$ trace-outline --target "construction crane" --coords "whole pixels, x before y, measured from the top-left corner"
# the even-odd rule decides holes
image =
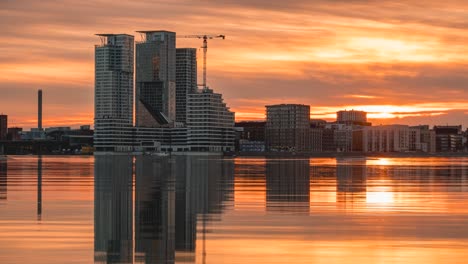
[[[210,39],[220,38],[224,40],[225,39],[225,35],[187,35],[183,36],[180,37],[184,38],[194,38],[203,39],[203,46],[201,47],[203,50],[203,81],[202,86],[205,91],[207,88],[206,76],[207,70],[207,48],[208,48],[207,44],[207,40]]]

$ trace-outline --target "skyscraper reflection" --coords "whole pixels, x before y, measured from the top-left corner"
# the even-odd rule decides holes
[[[95,240],[94,244],[95,252],[95,263],[133,263],[133,189],[132,184],[133,162],[133,158],[129,156],[95,156],[95,205],[94,210]]]
[[[367,179],[367,173],[366,158],[359,159],[351,158],[337,158],[336,175],[336,183],[337,187],[336,191],[337,199],[338,204],[359,203],[366,203]]]
[[[6,200],[7,198],[7,194],[8,174],[7,160],[6,159],[4,160],[0,160],[0,200]]]
[[[266,163],[266,204],[267,210],[275,211],[294,212],[309,212],[310,202],[310,168],[308,159],[302,160],[280,160],[268,159]]]
[[[170,158],[157,158],[149,156],[140,156],[136,158],[135,188],[135,239],[136,261],[139,263],[173,263],[175,256],[175,198],[175,164]]]
[[[135,160],[135,195],[132,191],[132,158],[120,156],[96,156],[95,166],[95,263],[196,263],[197,222],[202,236],[199,238],[202,242],[210,222],[218,219],[217,215],[223,211],[225,202],[232,195],[233,173],[233,163],[219,158],[209,159],[205,157],[189,156],[160,157],[148,156],[138,156]],[[205,252],[202,244],[201,252]]]
[[[177,262],[188,263],[195,263],[195,252],[197,220],[197,191],[195,187],[195,183],[200,180],[201,177],[196,178],[192,177],[192,162],[193,158],[181,156],[177,157],[176,176],[176,200],[175,223],[175,240],[176,258]]]

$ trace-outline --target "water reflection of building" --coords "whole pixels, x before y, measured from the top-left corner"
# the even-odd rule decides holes
[[[369,167],[368,172],[370,174],[391,180],[393,184],[393,189],[395,192],[412,191],[436,191],[440,190],[456,192],[461,191],[465,191],[467,187],[466,183],[468,179],[468,169],[463,161],[459,161],[454,158],[447,159],[443,158],[437,158],[433,159],[425,158],[423,163],[422,161],[417,159],[405,161],[408,164],[395,166],[383,166],[385,167],[375,166]]]
[[[191,156],[185,156],[183,157],[177,157],[176,178],[176,196],[175,229],[176,259],[178,263],[195,263],[195,254],[197,234],[197,224],[200,224],[200,229],[202,237],[198,239],[203,241],[206,235],[207,225],[211,222],[217,220],[224,209],[226,201],[232,199],[233,191],[234,167],[233,162],[216,158],[211,158]],[[204,247],[200,250],[204,253]]]
[[[174,168],[176,164],[170,159],[142,156],[136,158],[135,189],[135,238],[136,262],[141,263],[173,263],[175,256],[175,219],[174,214],[176,209],[175,200],[175,176]]]
[[[37,214],[38,220],[41,220],[42,216],[42,157],[40,156],[38,157],[37,166]]]
[[[309,212],[310,202],[310,187],[309,160],[280,160],[268,159],[266,163],[266,204],[267,210],[291,212]]]
[[[94,208],[95,239],[94,245],[95,249],[95,263],[133,263],[133,212],[132,161],[132,157],[128,156],[95,156],[95,210]]]
[[[197,226],[202,235],[199,239],[203,241],[209,222],[218,219],[217,215],[223,211],[225,201],[229,198],[233,176],[233,162],[214,159],[209,160],[205,157],[176,156],[170,158],[141,156],[136,158],[135,165],[135,192],[134,217],[133,219],[132,186],[132,159],[125,157],[106,157],[96,156],[95,176],[95,261],[101,263],[128,263],[133,260],[137,263],[196,263],[195,253],[197,237]],[[131,232],[126,233],[111,226],[120,227]]]
[[[7,160],[0,160],[0,200],[6,200],[7,198],[7,172],[8,174],[7,167]]]
[[[177,262],[188,263],[195,263],[195,249],[196,239],[197,217],[197,198],[196,200],[197,191],[194,185],[194,183],[201,179],[192,177],[192,163],[190,158],[181,156],[182,157],[177,157],[178,166],[176,166],[176,184],[175,182],[176,193],[175,200],[176,198],[175,225],[176,229],[175,236],[175,242],[176,258]]]
[[[366,197],[367,186],[366,159],[350,159],[344,158],[342,159],[338,158],[337,161],[336,182],[337,188],[336,192],[337,196],[337,203],[349,203],[366,202]]]

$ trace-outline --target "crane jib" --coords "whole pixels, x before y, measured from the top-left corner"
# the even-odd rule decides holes
[[[207,44],[207,40],[210,39],[220,38],[224,40],[225,39],[225,35],[186,35],[180,36],[178,37],[185,38],[192,38],[203,39],[203,47],[202,45],[203,51],[203,81],[202,86],[205,91],[207,88],[207,83],[206,79],[207,73],[207,48],[208,48]]]

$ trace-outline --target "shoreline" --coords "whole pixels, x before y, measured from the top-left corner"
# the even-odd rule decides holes
[[[389,157],[387,158],[396,157],[402,157],[400,158],[409,157],[407,158],[416,157],[468,157],[468,152],[450,152],[430,153],[408,152],[403,153],[391,152],[368,153],[360,152],[338,152],[316,153],[290,153],[268,152],[238,152],[236,153],[231,153],[225,156],[248,157],[258,157],[275,158],[296,157],[311,158],[315,157],[322,158],[330,158],[353,157]]]
[[[299,157],[302,158],[331,158],[354,157],[377,157],[375,158],[384,157],[388,158],[397,157],[401,158],[422,157],[468,157],[468,152],[450,152],[430,153],[408,152],[403,153],[391,152],[368,153],[358,152],[337,152],[315,153],[298,153],[276,152],[233,152],[229,153],[209,152],[173,152],[168,156],[182,156],[186,155],[207,156],[241,157],[253,157],[276,158],[286,158],[290,157],[295,158]],[[67,156],[84,157],[89,156],[91,157],[104,155],[120,155],[145,156],[131,153],[116,153],[105,153],[83,154],[22,154],[0,155],[0,160],[12,156]]]

